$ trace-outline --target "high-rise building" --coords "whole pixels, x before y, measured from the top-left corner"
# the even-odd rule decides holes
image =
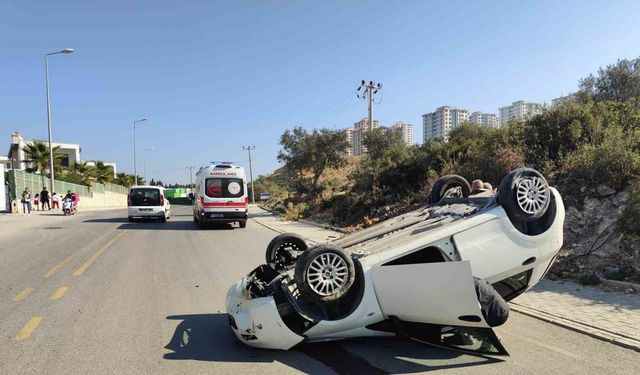
[[[363,144],[364,138],[364,132],[372,130],[378,128],[379,124],[377,120],[373,120],[371,125],[369,122],[368,118],[363,118],[363,119],[355,123],[352,133],[352,146],[353,144],[352,155],[355,156],[360,156],[366,154],[367,150],[365,145]]]
[[[512,103],[512,105],[499,108],[500,121],[500,125],[503,126],[514,120],[526,120],[534,116],[534,115],[541,114],[544,107],[542,104],[522,101],[517,101]]]
[[[551,104],[552,102],[552,106],[556,106],[561,104],[564,103],[573,101],[577,99],[577,94],[575,93],[569,93],[568,95],[557,97],[559,98],[552,99]]]
[[[465,109],[458,109],[447,106],[443,106],[436,109],[436,111],[422,115],[423,119],[423,138],[425,142],[435,139],[442,139],[446,142],[448,140],[450,131],[462,123],[469,121],[469,111]]]
[[[412,123],[398,122],[388,128],[390,132],[391,131],[396,132],[400,134],[405,145],[407,146],[411,146],[414,144],[413,137]]]
[[[480,111],[472,112],[469,118],[469,122],[489,127],[499,127],[499,120],[496,114],[484,113]]]
[[[345,135],[345,137],[348,143],[348,146],[346,150],[346,155],[349,156],[353,156],[353,134],[355,130],[354,128],[346,128],[348,129],[344,129]]]

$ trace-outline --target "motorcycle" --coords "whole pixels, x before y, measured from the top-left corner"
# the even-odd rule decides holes
[[[62,205],[62,210],[64,215],[66,216],[75,214],[76,210],[76,208],[72,200],[70,199],[64,199]]]

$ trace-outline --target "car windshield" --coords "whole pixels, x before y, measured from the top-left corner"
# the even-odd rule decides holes
[[[137,188],[131,190],[130,194],[132,206],[160,206],[160,192],[158,189],[148,188]]]
[[[205,185],[205,193],[207,197],[214,198],[238,198],[244,196],[244,183],[242,179],[236,178],[207,178]]]

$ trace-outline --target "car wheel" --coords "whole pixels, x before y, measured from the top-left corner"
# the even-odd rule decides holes
[[[242,228],[246,228],[247,222],[246,220],[241,220],[243,221],[239,221],[239,227]]]
[[[167,218],[164,214],[161,218],[161,222],[165,223],[167,222]]]
[[[543,216],[548,209],[551,198],[549,185],[544,177],[536,170],[529,168],[520,168],[509,173],[501,182],[498,193],[498,201],[509,217],[515,220],[526,222],[533,221]]]
[[[129,222],[133,222],[134,221],[133,217],[129,216],[128,219]]]
[[[323,244],[311,248],[304,252],[297,260],[294,274],[294,279],[300,293],[304,298],[312,302],[333,302],[337,301],[346,294],[354,283],[355,279],[355,268],[353,260],[345,251],[335,245],[327,244]]]
[[[439,202],[443,197],[468,197],[470,193],[471,188],[467,180],[459,175],[447,175],[438,179],[433,186],[430,193],[430,202],[434,204]]]
[[[308,247],[304,239],[299,235],[292,233],[285,233],[277,236],[271,240],[266,249],[266,262],[273,270],[281,271],[292,268],[302,253],[307,250]]]

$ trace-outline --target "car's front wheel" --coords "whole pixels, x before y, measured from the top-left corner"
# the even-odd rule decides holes
[[[545,178],[536,170],[529,168],[519,168],[509,173],[501,182],[498,194],[498,198],[499,202],[509,217],[517,221],[528,222],[536,220],[542,217],[546,212],[549,206],[551,199],[551,195],[549,186]]]
[[[334,245],[328,244],[323,244],[312,247],[303,253],[297,260],[294,275],[294,279],[300,293],[304,298],[312,302],[334,302],[340,300],[350,289],[354,283],[355,279],[355,268],[353,260],[350,255],[340,248]]]

